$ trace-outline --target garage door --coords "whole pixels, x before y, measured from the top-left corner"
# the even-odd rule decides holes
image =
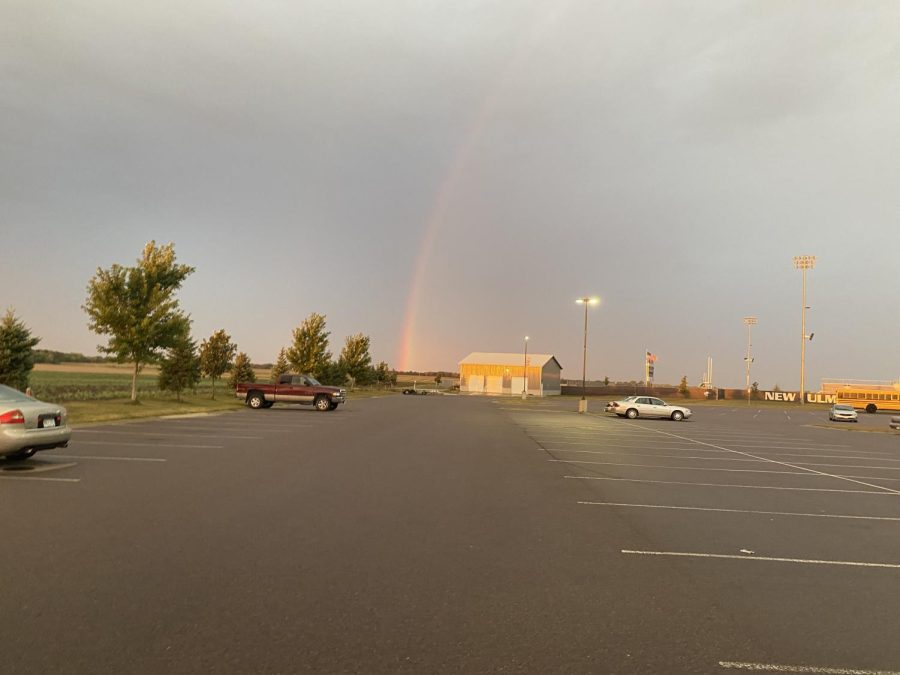
[[[470,375],[468,378],[468,391],[473,392],[484,392],[484,375]]]
[[[515,376],[511,378],[512,385],[511,388],[511,394],[521,394],[523,389],[524,383],[524,377],[520,376]]]
[[[486,381],[486,391],[489,393],[503,393],[503,376],[487,376]]]

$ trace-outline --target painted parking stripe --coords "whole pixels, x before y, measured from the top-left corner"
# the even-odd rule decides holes
[[[796,665],[770,664],[720,661],[719,664],[721,668],[763,672],[802,673],[832,675],[900,675],[900,671],[874,670],[847,668],[839,668]]]
[[[723,559],[762,562],[778,562],[800,564],[860,567],[900,569],[900,564],[896,563],[824,560],[776,557],[749,555],[720,554],[689,552],[653,551],[628,550],[624,549],[620,552],[626,555],[634,555],[668,557],[706,558],[711,559]]]
[[[122,431],[85,429],[75,429],[76,433],[81,434],[99,434],[122,435],[162,436],[183,438],[187,435],[181,433],[149,432],[134,431],[126,430]],[[203,438],[225,438],[247,440],[262,440],[263,436],[244,436],[216,434],[196,434],[192,437]]]
[[[699,507],[667,505],[659,505],[609,502],[579,501],[579,505],[603,506],[652,509],[709,512],[767,515],[840,519],[866,520],[879,521],[900,522],[900,517],[872,516],[864,516],[844,514],[831,514],[771,511]]]
[[[669,470],[702,471],[733,472],[756,473],[789,475],[821,478],[818,475],[803,471],[784,471],[757,469],[735,469],[716,467],[683,467],[621,463],[580,460],[549,459],[548,462],[557,463],[598,465]]]
[[[742,670],[760,672],[799,673],[829,675],[900,675],[900,671],[876,670],[795,665],[772,664],[741,662],[720,661],[719,666],[724,669]]]
[[[720,461],[766,463],[766,460],[727,456],[730,453],[725,453],[719,450],[707,450],[700,448],[690,448],[689,451],[693,453],[697,452],[710,453],[709,455],[691,455],[620,452],[613,450],[587,450],[556,448],[545,448],[549,452],[555,452],[575,454],[608,455],[616,455],[632,457],[654,457],[692,459],[699,459],[709,461]],[[851,459],[871,461],[900,462],[900,459],[833,455],[826,455],[791,453],[765,453],[780,456],[793,456],[811,458],[844,459]],[[813,464],[808,462],[794,462],[798,464]],[[667,448],[653,448],[656,449],[671,450]],[[894,468],[892,467],[872,467],[876,468]],[[837,464],[828,466],[846,466]],[[725,456],[711,456],[713,455],[727,455]]]
[[[220,445],[177,444],[165,443],[149,443],[129,442],[107,441],[100,441],[79,439],[70,443],[77,446],[88,445],[143,447],[187,448],[221,449],[226,446]]]
[[[24,476],[6,476],[0,475],[0,480],[21,481],[38,481],[51,482],[72,483],[76,483],[80,482],[80,479],[74,478],[60,478],[46,477]]]
[[[85,455],[70,456],[68,455],[52,455],[55,457],[62,459],[87,460],[125,461],[142,462],[165,462],[168,460],[161,458],[126,457],[89,456]]]
[[[734,488],[812,492],[820,492],[854,494],[862,494],[884,496],[894,496],[899,494],[895,491],[873,490],[849,490],[822,488],[815,488],[772,486],[763,486],[739,484],[700,483],[696,482],[670,481],[589,476],[574,476],[566,475],[564,479],[588,480],[622,482],[692,486],[700,486],[722,488]]]

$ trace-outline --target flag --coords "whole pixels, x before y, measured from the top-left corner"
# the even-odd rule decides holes
[[[652,364],[656,362],[657,358],[657,356],[648,351],[646,353],[646,360],[648,364]]]

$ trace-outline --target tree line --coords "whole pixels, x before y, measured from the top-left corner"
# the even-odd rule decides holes
[[[159,364],[159,388],[175,394],[180,401],[184,391],[195,389],[204,374],[212,380],[212,398],[215,398],[216,382],[229,372],[228,384],[232,389],[240,382],[255,382],[256,378],[249,356],[238,349],[224,329],[217,330],[198,346],[191,334],[192,319],[181,308],[176,294],[195,268],[177,263],[173,244],[158,246],[151,240],[133,266],[112,265],[109,269],[99,268],[89,282],[84,310],[88,317],[88,326],[93,332],[107,337],[107,343],[97,347],[106,356],[99,359],[132,364],[131,401],[137,401],[137,376],[146,365]],[[346,385],[396,384],[396,374],[384,361],[372,366],[369,336],[360,333],[348,336],[338,359],[332,359],[325,315],[312,313],[294,330],[290,346],[281,349],[270,374],[274,383],[281,374],[291,371],[311,375],[324,384]],[[0,323],[0,383],[25,390],[36,359],[36,346],[40,341],[9,309]],[[46,351],[61,362],[69,355]]]

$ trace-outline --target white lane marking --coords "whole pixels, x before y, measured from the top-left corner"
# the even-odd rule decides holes
[[[896,495],[896,491],[852,490],[831,489],[823,488],[786,487],[778,486],[762,486],[738,484],[727,484],[669,481],[642,479],[635,479],[589,476],[572,476],[566,475],[565,479],[591,480],[659,484],[702,486],[728,488],[764,489],[791,491],[824,492],[835,493],[862,494],[884,496]]]
[[[787,475],[802,476],[814,478],[819,478],[820,476],[802,471],[782,471],[755,469],[733,469],[717,467],[683,467],[622,463],[604,462],[585,460],[573,460],[549,459],[548,462],[557,463],[598,465],[673,470],[700,471],[737,472],[743,472]]]
[[[262,440],[263,436],[241,436],[226,434],[194,434],[194,435],[179,433],[127,431],[76,429],[76,434],[101,434],[124,435],[161,436],[185,438],[224,438],[250,440]]]
[[[828,476],[834,478],[882,490],[891,494],[900,495],[900,491],[888,487],[861,481],[860,480],[832,474],[780,461],[762,457],[743,451],[733,449],[709,443],[702,442],[703,445],[714,448],[728,451],[748,457],[752,457],[758,459],[764,459],[770,462],[791,468],[804,470],[824,476]],[[659,434],[684,440],[691,440],[689,438],[657,430],[655,431]]]
[[[218,449],[226,447],[222,445],[206,445],[184,444],[156,443],[116,442],[118,441],[95,441],[79,439],[71,442],[78,446],[85,445],[105,445],[120,446],[143,447],[156,447],[179,448],[195,448]]]
[[[679,455],[622,452],[607,450],[580,450],[560,448],[545,448],[549,452],[554,452],[578,454],[607,455],[617,455],[631,457],[656,457],[690,459],[699,459],[709,461],[722,461],[764,463],[768,460],[761,460],[728,456],[722,457],[711,456]],[[799,453],[765,453],[778,456],[793,456],[813,458],[843,459],[875,461],[900,462],[900,459],[836,455],[826,455]],[[700,452],[723,455],[729,455],[719,450],[705,450],[701,448],[689,448],[689,452]],[[815,464],[807,462],[794,462],[798,464]],[[894,468],[892,467],[872,467],[876,468]],[[845,466],[840,464],[827,466]],[[658,448],[665,450],[671,450],[666,448]]]
[[[751,510],[718,508],[641,504],[627,503],[578,501],[579,505],[609,506],[671,510],[699,511],[729,513],[807,517],[841,519],[869,520],[878,521],[893,521],[900,522],[900,517],[863,516],[839,514],[829,514]]]
[[[794,665],[720,661],[719,666],[725,669],[745,670],[759,672],[801,673],[828,675],[900,675],[900,671],[874,670]]]
[[[862,567],[900,569],[900,564],[894,563],[887,563],[852,561],[842,561],[758,556],[685,552],[623,550],[622,553],[628,555],[643,555],[648,556],[726,559],[749,561],[774,562],[781,562],[803,564]]]
[[[196,432],[214,432],[219,431],[226,432],[232,429],[246,431],[251,430],[245,425],[230,427],[218,425],[206,427],[194,426],[170,425],[165,425],[164,429],[168,431],[178,431],[195,432],[193,433],[183,434],[187,436],[198,435]],[[151,433],[146,426],[136,430],[142,433]],[[278,429],[270,429],[275,433],[288,433],[288,430]],[[256,429],[250,431],[271,430],[266,427]]]
[[[126,461],[145,462],[166,462],[166,459],[158,458],[123,457],[90,456],[82,455],[75,455],[71,456],[67,455],[52,455],[55,457],[63,459],[90,460]]]
[[[74,478],[60,478],[44,477],[22,476],[0,476],[0,480],[27,481],[35,481],[58,482],[75,483],[80,482],[80,479]]]

